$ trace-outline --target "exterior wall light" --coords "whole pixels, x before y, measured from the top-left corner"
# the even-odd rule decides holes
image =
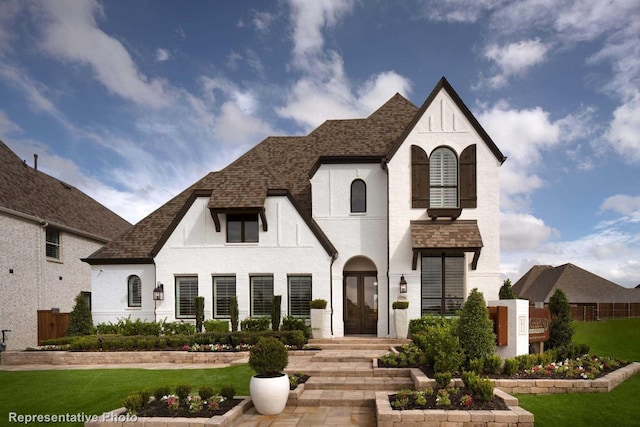
[[[163,285],[161,282],[157,282],[157,286],[153,291],[153,300],[156,301],[163,300],[164,298],[164,292]]]
[[[399,284],[399,292],[402,294],[406,294],[407,292],[407,283],[403,274],[401,276]]]

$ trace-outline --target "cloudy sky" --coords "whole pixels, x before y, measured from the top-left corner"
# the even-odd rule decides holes
[[[533,264],[559,265],[568,261],[627,287],[640,284],[640,0],[527,0],[371,1],[367,0],[193,1],[0,0],[0,138],[31,165],[34,153],[39,153],[39,169],[76,186],[132,222],[136,222],[208,172],[220,169],[268,135],[303,135],[328,118],[366,117],[397,91],[420,106],[441,76],[446,77],[508,158],[501,170],[502,273],[515,281]]]

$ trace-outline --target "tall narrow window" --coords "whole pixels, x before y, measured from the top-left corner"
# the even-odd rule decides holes
[[[46,257],[59,260],[60,258],[60,234],[59,230],[46,227]]]
[[[222,276],[220,277],[213,277],[213,290],[214,312],[214,318],[230,318],[231,316],[230,310],[231,304],[231,297],[236,295],[236,280],[235,276]]]
[[[367,200],[366,195],[366,185],[364,181],[360,179],[357,179],[352,182],[351,187],[351,213],[364,213],[367,209],[366,204]]]
[[[289,298],[288,305],[288,314],[291,316],[305,318],[310,318],[310,311],[309,302],[311,301],[312,289],[312,285],[311,276],[289,276],[288,281],[288,294]]]
[[[464,295],[464,256],[443,256],[422,256],[422,263],[421,288],[421,310],[423,315],[454,315],[462,306]]]
[[[432,152],[429,163],[430,208],[454,208],[458,207],[458,171],[456,154],[450,149],[446,147],[439,147]]]
[[[132,275],[128,277],[128,307],[142,307],[142,288],[141,279],[136,275]]]
[[[227,242],[231,243],[254,242],[258,242],[258,214],[227,214]]]
[[[180,277],[176,277],[176,318],[195,318],[195,297],[198,296],[198,280],[197,276],[184,276]]]
[[[273,276],[251,276],[250,280],[251,286],[251,306],[250,315],[254,317],[266,316],[270,316],[273,297]]]

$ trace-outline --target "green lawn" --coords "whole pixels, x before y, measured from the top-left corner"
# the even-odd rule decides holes
[[[237,395],[249,395],[249,381],[254,372],[248,365],[240,365],[226,368],[209,369],[157,370],[127,369],[89,370],[63,370],[14,372],[0,371],[0,425],[9,425],[9,412],[20,414],[75,414],[83,412],[88,415],[99,414],[122,406],[120,401],[129,394],[145,388],[152,393],[155,388],[164,385],[168,385],[173,388],[179,384],[191,384],[195,392],[201,385],[208,385],[218,392],[223,385],[234,385]],[[69,424],[59,423],[51,425],[62,426],[79,426],[82,424]]]
[[[558,395],[535,396],[531,395],[517,395],[521,406],[534,414],[536,426],[608,426],[640,426],[640,413],[637,408],[637,400],[640,395],[640,373],[624,382],[610,393],[581,394],[577,393]],[[600,322],[576,322],[575,342],[589,344],[593,353],[604,356],[611,356],[632,361],[640,361],[640,319],[618,319]]]

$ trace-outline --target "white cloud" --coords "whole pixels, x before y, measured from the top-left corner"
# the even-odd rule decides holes
[[[139,71],[136,65],[122,43],[104,32],[97,26],[96,17],[104,17],[104,11],[101,5],[93,0],[76,1],[72,0],[59,0],[61,1],[37,3],[40,7],[42,36],[41,47],[49,54],[56,58],[73,61],[90,66],[96,79],[112,93],[140,104],[156,107],[161,107],[167,105],[171,97],[167,83],[161,79],[150,79]]]
[[[461,22],[473,23],[480,19],[484,13],[497,7],[507,0],[476,0],[472,1],[464,0],[450,0],[446,1],[436,0],[426,0],[421,2],[423,11],[425,16],[434,21]]]
[[[6,114],[3,110],[0,110],[0,138],[5,138],[11,134],[18,134],[23,132],[22,128],[17,124],[12,121]]]
[[[618,195],[611,196],[604,200],[600,207],[600,210],[603,211],[609,210],[615,212],[625,215],[630,215],[636,213],[640,213],[640,196],[632,196],[621,194],[616,194]]]
[[[260,32],[264,32],[268,31],[275,19],[275,15],[267,12],[253,11],[253,16],[251,22],[253,26],[256,30]]]
[[[161,48],[157,48],[156,50],[155,59],[158,62],[163,62],[167,61],[172,58],[171,57],[171,52],[166,49]]]
[[[640,162],[640,91],[631,98],[616,109],[613,114],[613,119],[605,135],[606,138],[611,147],[627,162]]]
[[[529,39],[500,46],[496,44],[489,45],[484,52],[485,57],[495,62],[500,72],[488,80],[488,84],[492,87],[496,88],[506,85],[510,77],[523,75],[530,68],[545,61],[549,47],[540,41],[540,39]]]
[[[558,231],[546,225],[543,220],[532,215],[519,213],[503,212],[500,217],[501,221],[501,249],[508,251],[518,251],[538,249],[543,243],[548,241],[552,237],[559,235]]]

